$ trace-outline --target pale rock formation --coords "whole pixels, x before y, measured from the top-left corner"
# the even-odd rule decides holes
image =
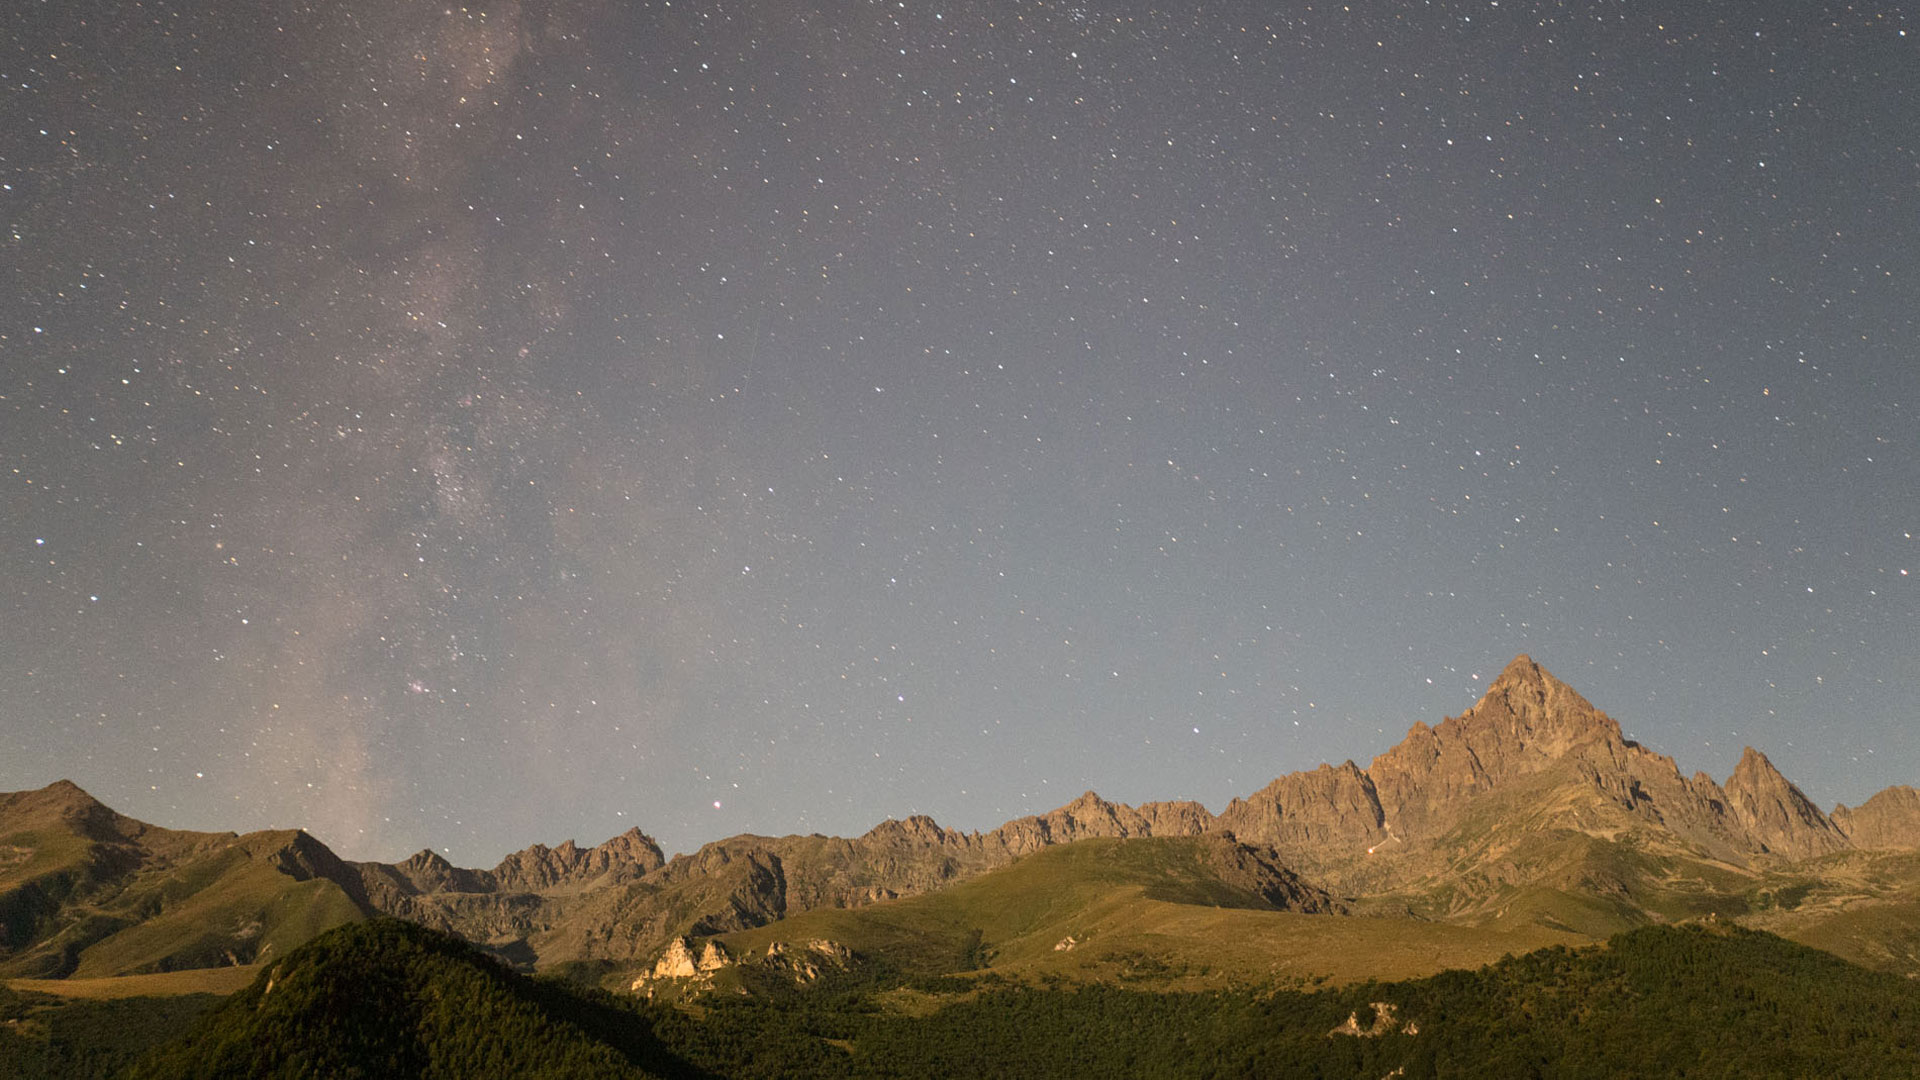
[[[633,981],[630,988],[636,991],[647,990],[650,995],[654,984],[663,980],[697,980],[710,985],[710,976],[732,964],[731,958],[717,941],[707,940],[697,951],[687,937],[675,937],[650,971],[641,975]]]
[[[1374,1018],[1370,1027],[1362,1028],[1358,1019],[1357,1011],[1350,1014],[1348,1019],[1327,1033],[1329,1037],[1340,1036],[1375,1038],[1397,1033],[1416,1035],[1420,1030],[1417,1021],[1409,1021],[1403,1024],[1397,1019],[1398,1006],[1390,1002],[1373,1002],[1369,1004],[1374,1011]]]
[[[786,969],[797,983],[810,983],[818,980],[825,970],[844,970],[852,966],[856,957],[852,950],[844,945],[825,939],[811,939],[803,943],[775,942],[770,945],[763,960],[764,965]]]

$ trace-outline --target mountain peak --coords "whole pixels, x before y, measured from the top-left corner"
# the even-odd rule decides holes
[[[435,872],[451,870],[452,866],[444,857],[430,848],[424,848],[398,865],[403,868]]]
[[[1178,804],[1151,804],[1151,816],[1130,805],[1107,802],[1090,789],[1071,802],[1043,814],[1027,816],[1007,822],[988,836],[1018,855],[1049,845],[1067,843],[1090,837],[1138,837],[1155,835],[1156,822],[1183,833],[1191,833],[1203,828],[1210,818],[1202,808]]]
[[[1780,781],[1784,781],[1784,776],[1764,753],[1747,745],[1728,783],[1732,783],[1744,776],[1750,780],[1757,780],[1761,778],[1776,778]]]
[[[1849,846],[1842,831],[1775,767],[1765,754],[1748,746],[1724,788],[1732,815],[1765,850],[1793,858],[1807,858]]]
[[[103,805],[73,781],[66,779],[60,779],[36,791],[23,791],[17,795],[37,805],[46,808],[72,809],[84,812]]]
[[[1528,654],[1522,653],[1517,655],[1509,662],[1495,681],[1496,683],[1505,680],[1537,680],[1543,676],[1551,678]]]
[[[1480,701],[1460,717],[1461,722],[1484,712],[1504,713],[1518,723],[1513,732],[1532,743],[1549,757],[1558,757],[1572,745],[1597,736],[1617,742],[1623,738],[1619,725],[1575,690],[1524,653],[1516,656],[1490,685]]]
[[[1094,791],[1089,789],[1080,796],[1059,809],[1071,812],[1102,811],[1111,810],[1114,805],[1105,800]]]
[[[110,841],[122,839],[121,832],[135,823],[123,818],[70,780],[61,779],[43,788],[0,795],[0,812],[10,819],[42,825],[61,823],[62,827],[74,829],[94,840]]]
[[[1561,701],[1571,704],[1573,699],[1591,711],[1592,706],[1569,685],[1555,676],[1527,654],[1518,654],[1489,685],[1482,699],[1498,696],[1510,698],[1517,694],[1538,702]]]
[[[1858,808],[1850,808],[1844,805],[1837,806],[1830,817],[1857,847],[1911,849],[1920,845],[1920,792],[1911,786],[1901,785],[1888,788],[1874,795]]]
[[[861,837],[863,841],[878,845],[898,844],[913,847],[930,848],[942,846],[962,838],[962,834],[951,834],[927,814],[913,814],[902,820],[889,818],[875,826]]]
[[[1374,759],[1366,773],[1377,791],[1384,822],[1392,824],[1404,837],[1444,826],[1464,800],[1519,777],[1537,773],[1579,747],[1625,743],[1618,725],[1565,683],[1556,678],[1523,653],[1510,662],[1473,707],[1432,727],[1415,722],[1402,742]]]
[[[609,865],[619,862],[625,862],[640,868],[643,874],[664,865],[666,857],[653,838],[635,826],[597,846],[592,852],[596,861]]]

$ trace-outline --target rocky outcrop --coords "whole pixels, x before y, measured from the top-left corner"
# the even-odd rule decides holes
[[[1375,1038],[1397,1033],[1416,1036],[1421,1028],[1417,1021],[1401,1022],[1398,1017],[1398,1006],[1389,1002],[1370,1002],[1370,1006],[1374,1012],[1373,1022],[1364,1029],[1360,1024],[1357,1011],[1351,1013],[1346,1021],[1328,1032],[1329,1037],[1342,1036],[1366,1038]]]
[[[629,989],[652,998],[666,988],[682,996],[712,989],[716,973],[737,966],[758,977],[772,975],[799,985],[811,984],[828,972],[848,970],[857,961],[854,952],[845,946],[823,938],[800,942],[774,941],[762,956],[749,956],[736,961],[718,941],[708,939],[696,947],[690,938],[675,937],[650,969],[633,979]]]
[[[656,963],[652,971],[653,978],[687,978],[718,971],[731,962],[724,948],[717,941],[707,940],[696,953],[689,939],[680,937],[673,940],[667,950]]]
[[[1830,818],[1853,846],[1865,849],[1908,850],[1920,849],[1920,792],[1910,786],[1901,785],[1886,789],[1871,797],[1856,810],[1843,805],[1837,806]]]
[[[761,963],[763,967],[786,972],[796,984],[808,984],[816,981],[828,971],[843,971],[852,967],[856,959],[854,952],[844,945],[825,939],[810,939],[802,944],[779,941],[771,943]]]
[[[1205,838],[1204,858],[1213,877],[1225,885],[1244,890],[1274,909],[1314,914],[1345,914],[1348,909],[1324,890],[1304,880],[1282,862],[1278,852],[1271,849],[1244,844],[1225,834],[1215,834]]]
[[[708,940],[696,948],[687,937],[674,937],[649,971],[636,977],[630,984],[630,990],[652,997],[662,983],[678,984],[683,991],[709,989],[713,983],[712,976],[732,964],[732,959],[718,941]]]

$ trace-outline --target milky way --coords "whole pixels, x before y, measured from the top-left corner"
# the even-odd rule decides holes
[[[675,850],[739,831],[852,833],[911,811],[977,829],[1096,790],[1114,799],[1198,798],[1214,808],[1284,772],[1380,752],[1415,722],[1461,711],[1513,654],[1526,651],[1683,768],[1724,776],[1751,742],[1826,806],[1920,779],[1920,287],[1920,33],[1900,3],[1190,5],[789,3],[131,4],[9,4],[0,54],[0,485],[0,790],[71,778],[123,813],[182,828],[306,827],[350,857],[396,858],[429,843],[472,865],[532,842],[597,841],[637,823]]]

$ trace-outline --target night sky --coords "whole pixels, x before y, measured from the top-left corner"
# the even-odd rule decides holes
[[[1920,23],[1898,2],[1296,4],[613,2],[283,4],[21,0],[0,25],[0,790],[71,778],[122,813],[182,829],[308,828],[346,857],[396,859],[429,844],[472,866],[534,842],[596,842],[638,824],[673,852],[740,831],[853,833],[915,811],[970,830],[1065,803],[1089,787],[1120,801],[1195,797],[1214,809],[1286,772],[1382,752],[1414,722],[1461,712],[1515,653],[1528,652],[1654,748],[1723,779],[1751,742],[1825,807],[1920,778]]]

